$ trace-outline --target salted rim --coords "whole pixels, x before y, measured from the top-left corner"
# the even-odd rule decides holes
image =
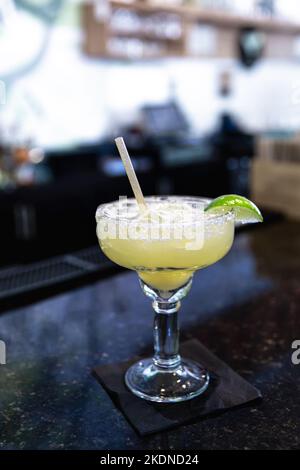
[[[189,196],[148,196],[144,198],[146,202],[162,202],[166,201],[175,202],[181,201],[192,202],[200,202],[204,203],[204,208],[213,200],[209,198]],[[117,217],[111,212],[111,208],[115,208],[116,205],[123,202],[119,200],[115,200],[108,203],[104,203],[98,206],[95,215],[97,224],[101,218],[106,218],[111,220],[128,221],[132,221],[132,219],[127,217],[123,217],[119,215]],[[206,218],[205,223],[213,222],[223,218],[224,220],[234,218],[233,209],[225,213],[210,213],[208,218]],[[137,202],[135,198],[127,198],[123,201],[137,206]],[[160,226],[169,225],[168,221],[167,222],[159,223]],[[190,222],[184,222],[183,225],[192,223]]]

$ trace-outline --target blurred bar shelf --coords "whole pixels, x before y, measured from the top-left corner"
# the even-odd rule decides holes
[[[86,55],[96,58],[129,59],[155,59],[167,57],[227,57],[231,58],[236,56],[239,31],[244,28],[254,28],[265,35],[265,56],[273,58],[295,58],[294,40],[300,35],[300,24],[274,17],[252,16],[247,17],[225,11],[217,11],[189,5],[171,5],[160,3],[154,3],[144,0],[128,2],[120,0],[109,0],[107,12],[97,13],[93,4],[83,3],[81,9],[81,19],[84,33],[83,50]],[[193,38],[194,29],[203,30],[208,26],[212,27],[216,36],[216,50],[196,53],[190,50],[190,43]],[[140,21],[141,25],[123,29],[113,25],[113,17],[122,10],[136,15],[135,20]],[[174,21],[181,30],[180,34],[172,36],[164,35],[166,27],[156,28],[160,15],[165,15],[165,23]],[[144,29],[143,22],[152,24],[153,31]]]
[[[188,5],[170,5],[161,3],[153,3],[146,1],[140,1],[128,2],[120,0],[110,0],[110,5],[114,8],[125,8],[144,13],[170,13],[177,14],[187,19],[216,25],[217,26],[224,26],[233,28],[252,27],[266,31],[288,34],[300,34],[300,24],[274,18],[253,17],[246,17],[225,11],[216,11]]]

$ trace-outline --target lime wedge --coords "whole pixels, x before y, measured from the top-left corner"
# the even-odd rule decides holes
[[[241,196],[232,194],[233,195],[224,195],[217,198],[210,202],[208,206],[204,209],[206,211],[218,213],[227,213],[233,210],[236,222],[243,223],[253,223],[262,222],[263,220],[262,214],[258,208],[253,202],[246,198]]]

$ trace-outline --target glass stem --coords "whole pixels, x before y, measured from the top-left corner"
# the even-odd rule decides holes
[[[180,303],[179,301],[171,303],[166,302],[154,301],[153,303],[153,307],[155,311],[154,328],[154,355],[153,360],[155,365],[158,367],[171,370],[178,367],[181,359],[179,353],[179,331],[177,313],[180,307]]]

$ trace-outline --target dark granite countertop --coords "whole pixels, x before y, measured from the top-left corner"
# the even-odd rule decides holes
[[[300,448],[300,366],[293,365],[291,360],[293,340],[300,339],[300,223],[283,222],[259,228],[237,235],[233,250],[222,261],[198,273],[189,296],[183,301],[181,313],[181,339],[198,338],[246,379],[260,389],[264,398],[259,404],[236,410],[170,431],[142,438],[137,435],[90,373],[93,366],[102,363],[121,361],[141,353],[151,351],[153,314],[150,302],[141,292],[134,272],[123,272],[88,286],[65,293],[20,309],[8,311],[0,316],[0,338],[7,344],[7,365],[0,365],[0,449],[251,449],[277,449]]]

